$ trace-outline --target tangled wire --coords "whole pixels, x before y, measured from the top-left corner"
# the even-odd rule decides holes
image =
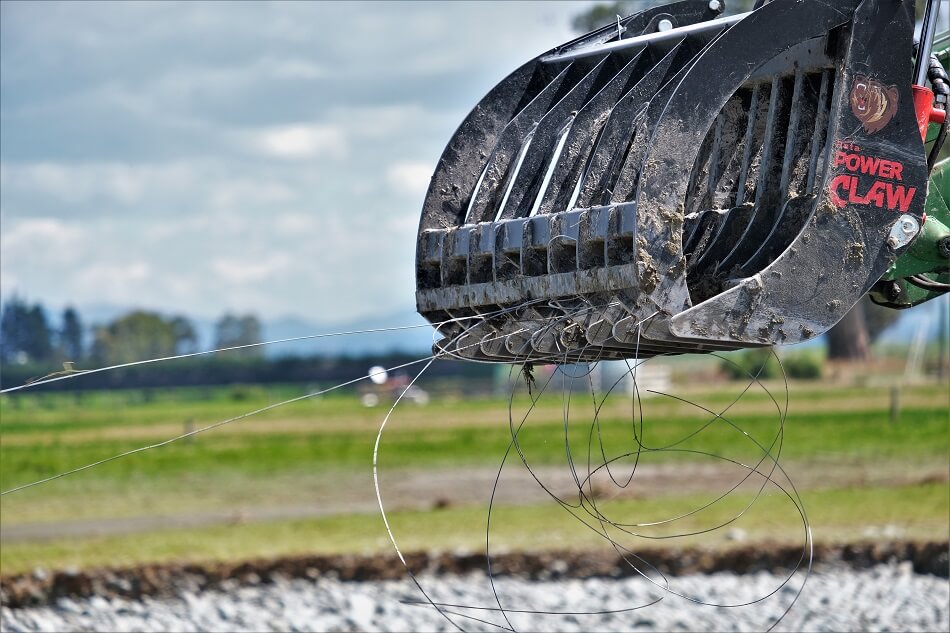
[[[646,608],[668,598],[716,608],[749,608],[769,600],[785,601],[778,616],[763,623],[763,628],[773,629],[796,603],[811,570],[812,537],[804,507],[793,484],[779,463],[788,403],[787,382],[781,394],[774,394],[760,381],[758,373],[750,373],[748,383],[724,406],[714,408],[641,383],[653,360],[625,361],[625,369],[600,392],[594,376],[603,370],[597,363],[573,364],[565,354],[556,370],[538,376],[537,359],[526,341],[519,364],[512,366],[509,374],[508,415],[510,441],[502,457],[487,501],[484,558],[493,604],[459,604],[438,598],[438,589],[423,587],[424,581],[408,565],[388,519],[380,486],[379,459],[384,431],[400,401],[395,402],[381,424],[374,453],[374,474],[380,511],[395,550],[424,600],[409,602],[435,609],[460,631],[467,625],[506,630],[537,629],[543,618],[619,615]],[[612,610],[567,611],[535,608],[506,598],[493,571],[493,518],[507,465],[517,460],[546,497],[564,511],[563,518],[596,535],[649,590],[646,601]],[[753,511],[753,507],[763,494],[778,494],[788,505],[790,519],[801,522],[801,556],[779,583],[753,600],[742,602],[709,602],[682,589],[642,552],[644,544],[694,538],[732,527]],[[638,501],[657,483],[648,479],[655,471],[648,462],[658,458],[678,465],[689,460],[706,459],[718,462],[724,489],[668,516],[649,516],[654,507]],[[559,401],[563,416],[562,431],[565,463],[572,485],[566,490],[538,465],[545,460],[534,456],[539,448],[524,438],[539,407],[547,400]],[[774,432],[763,442],[730,420],[730,411],[752,390],[764,391],[774,409]],[[678,438],[662,431],[663,419],[651,414],[651,408],[663,409],[662,404],[673,404],[698,416],[696,425]],[[619,402],[625,413],[623,420],[613,418]],[[545,327],[554,329],[563,325],[555,319]],[[428,365],[413,378],[412,385],[422,377]],[[565,320],[581,317],[580,312],[564,316]],[[730,358],[723,356],[722,361],[736,365]]]
[[[787,385],[776,395],[751,372],[747,384],[723,406],[706,405],[642,383],[652,360],[625,361],[624,369],[601,390],[594,378],[602,368],[597,362],[577,364],[566,354],[560,358],[536,355],[526,337],[518,363],[510,367],[508,402],[509,442],[501,458],[488,498],[484,529],[485,572],[493,601],[483,604],[460,604],[440,597],[407,563],[389,520],[381,491],[380,461],[384,431],[404,397],[436,359],[458,355],[459,349],[448,349],[388,370],[423,366],[382,419],[373,451],[373,473],[380,512],[394,549],[425,600],[410,602],[437,610],[455,629],[464,630],[464,624],[506,630],[537,629],[541,618],[623,615],[668,600],[719,608],[750,608],[772,599],[783,603],[778,614],[762,624],[772,630],[794,605],[812,568],[812,535],[800,496],[779,463],[788,403]],[[507,469],[516,460],[550,502],[561,508],[563,520],[600,540],[648,589],[645,601],[609,610],[564,610],[534,608],[507,597],[493,570],[493,541],[499,522],[494,518]],[[755,503],[765,494],[772,494],[788,504],[789,517],[801,523],[802,555],[778,584],[746,602],[709,602],[691,594],[650,560],[643,543],[700,538],[733,526],[753,512]],[[642,500],[654,485],[656,469],[648,462],[658,457],[680,468],[684,462],[705,459],[716,461],[722,486],[712,495],[664,516],[651,516],[657,510]],[[570,486],[551,481],[551,470],[538,467],[550,461],[531,440],[527,431],[539,422],[536,411],[550,401],[560,408],[564,462]],[[122,458],[159,447],[292,403],[351,385],[361,378],[276,403],[169,438],[3,491],[7,495]],[[760,439],[738,425],[730,414],[752,390],[762,390],[774,411],[774,431]],[[670,436],[662,415],[663,403],[690,411],[697,423],[679,437]],[[51,375],[28,384],[1,390],[3,394],[128,365]],[[583,316],[588,307],[552,320],[536,336],[541,336]],[[470,330],[484,324],[483,318],[457,318],[436,327],[467,323]],[[144,364],[224,351],[214,350],[167,358],[143,360],[132,364]],[[291,340],[365,333],[361,331],[293,338]],[[540,363],[558,363],[556,371],[541,371]],[[387,329],[404,330],[415,325]],[[777,519],[785,527],[788,519]]]

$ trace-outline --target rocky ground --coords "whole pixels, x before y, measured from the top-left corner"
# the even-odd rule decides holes
[[[312,556],[231,564],[142,566],[137,568],[48,573],[43,571],[0,578],[3,631],[68,630],[315,630],[319,631],[380,630],[493,630],[509,625],[518,630],[764,630],[780,617],[793,600],[804,576],[796,574],[783,584],[802,556],[801,548],[760,545],[723,551],[660,549],[640,554],[660,571],[648,580],[608,553],[547,552],[502,554],[492,560],[498,599],[508,612],[501,616],[481,555],[415,554],[406,559],[433,601],[450,605],[442,608],[451,621],[431,606],[413,604],[426,599],[392,556]],[[814,568],[799,599],[777,629],[827,631],[859,630],[950,631],[950,545],[945,542],[921,543],[897,542],[817,547]]]
[[[270,583],[251,587],[229,580],[216,590],[201,592],[182,590],[176,598],[60,598],[48,606],[2,610],[2,629],[8,631],[112,630],[117,631],[263,631],[267,630],[330,631],[416,631],[493,630],[509,625],[516,630],[547,631],[631,630],[636,631],[739,631],[768,629],[789,606],[800,584],[798,576],[783,587],[784,575],[764,572],[742,575],[729,572],[669,577],[669,590],[641,577],[568,579],[541,581],[512,577],[497,578],[493,591],[485,574],[471,573],[460,576],[419,576],[419,581],[434,602],[444,603],[445,616],[432,607],[413,604],[424,598],[410,579],[351,582],[322,577],[313,580],[274,578]],[[931,575],[915,574],[910,563],[891,564],[864,569],[829,568],[813,573],[796,603],[776,630],[815,631],[950,631],[950,581]],[[505,618],[497,610],[495,594],[508,611]],[[734,605],[752,603],[745,606],[707,606],[693,601]]]

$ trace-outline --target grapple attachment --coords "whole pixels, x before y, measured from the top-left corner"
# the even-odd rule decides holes
[[[685,0],[639,13],[543,54],[512,73],[479,102],[453,136],[439,161],[424,203],[417,244],[417,308],[444,336],[435,347],[459,358],[506,362],[529,359],[556,363],[797,343],[827,331],[866,293],[917,235],[923,220],[928,171],[912,97],[914,4],[897,0],[774,0],[743,16],[721,17],[722,2]]]

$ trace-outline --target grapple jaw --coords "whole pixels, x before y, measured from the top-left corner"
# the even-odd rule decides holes
[[[651,9],[561,46],[524,65],[495,87],[461,124],[440,159],[425,200],[417,243],[417,308],[445,336],[435,346],[447,354],[475,360],[569,362],[748,347],[803,341],[825,332],[861,298],[911,242],[923,218],[928,169],[911,98],[914,2],[889,0],[775,0],[744,16],[719,18],[722,4],[689,0]]]

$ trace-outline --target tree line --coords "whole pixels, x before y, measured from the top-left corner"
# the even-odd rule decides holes
[[[7,387],[24,384],[63,369],[63,363],[75,363],[74,369],[81,370],[198,352],[199,341],[194,324],[187,317],[142,310],[132,310],[106,323],[87,326],[77,308],[67,306],[54,321],[44,306],[14,295],[4,302],[0,323],[0,386]],[[188,386],[199,387],[227,384],[335,384],[364,378],[368,367],[379,364],[392,368],[418,359],[414,356],[397,353],[333,357],[284,357],[273,359],[264,357],[259,346],[214,355],[193,357],[155,364],[125,366],[112,371],[79,376],[75,380],[55,382],[35,388],[44,391],[110,389],[146,389]],[[253,345],[262,342],[262,323],[253,314],[239,315],[226,313],[215,322],[213,344],[216,349]],[[462,384],[490,380],[493,368],[487,365],[441,361],[429,367],[428,375],[458,380]]]
[[[5,300],[0,318],[0,365],[49,365],[64,362],[91,362],[98,365],[113,365],[147,359],[192,353],[198,351],[198,335],[191,320],[181,315],[168,315],[146,310],[132,310],[104,324],[96,324],[87,328],[78,310],[70,306],[63,309],[57,324],[52,322],[45,307],[39,302],[31,303],[16,295]],[[215,348],[251,345],[262,342],[262,328],[259,319],[252,314],[240,315],[225,313],[215,324]],[[252,348],[237,351],[244,356],[259,356],[259,348]]]
[[[305,385],[308,390],[354,382],[366,377],[368,369],[373,366],[396,367],[418,360],[417,356],[401,353],[342,357],[290,356],[275,358],[242,356],[230,353],[195,357],[153,364],[127,366],[111,371],[78,376],[72,380],[59,381],[36,387],[28,392],[136,389],[158,389],[184,387],[208,387],[224,385],[255,385],[296,384]],[[491,364],[467,363],[447,360],[434,362],[425,373],[429,379],[453,380],[461,391],[482,391],[491,384],[494,368]],[[49,369],[30,365],[11,364],[3,367],[1,384],[4,388],[24,384],[46,375]],[[411,375],[423,365],[417,364],[405,370]],[[345,389],[356,388],[355,384]]]

